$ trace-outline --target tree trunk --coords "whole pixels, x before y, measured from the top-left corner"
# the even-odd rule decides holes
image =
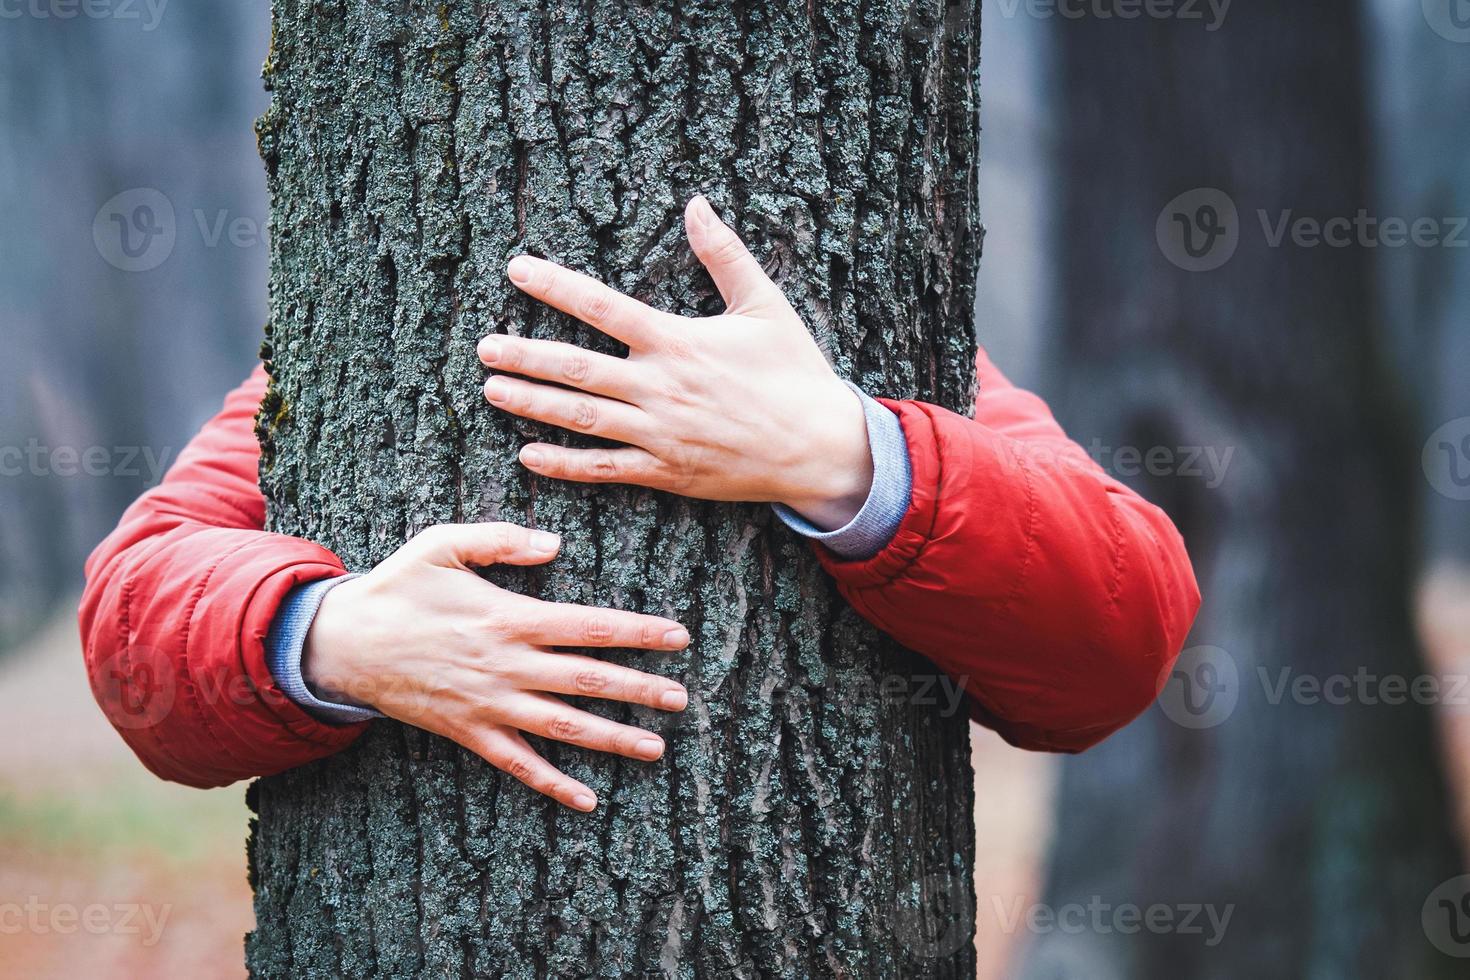
[[[258,923],[246,951],[256,975],[613,976],[963,976],[972,972],[972,796],[965,718],[937,712],[923,686],[936,668],[876,633],[842,602],[808,550],[759,506],[712,505],[628,488],[589,488],[530,477],[514,456],[527,439],[566,437],[486,409],[474,341],[492,331],[616,346],[512,290],[502,271],[510,255],[529,250],[589,272],[656,306],[688,314],[717,312],[719,299],[687,248],[679,218],[686,198],[701,190],[737,225],[830,354],[838,370],[875,394],[924,398],[965,411],[973,386],[972,303],[979,239],[975,200],[977,7],[928,1],[554,4],[483,0],[431,5],[276,0],[273,48],[265,72],[274,102],[258,128],[272,192],[271,390],[261,416],[262,474],[273,529],[318,540],[364,571],[423,527],[446,521],[506,519],[562,532],[567,549],[545,570],[487,572],[496,583],[556,600],[613,605],[674,617],[691,627],[691,651],[667,660],[620,658],[685,680],[691,707],[674,719],[592,701],[582,706],[658,729],[670,744],[664,761],[645,766],[542,741],[537,746],[604,801],[592,816],[559,808],[447,741],[386,721],[341,756],[255,784],[251,863]]]
[[[1283,215],[1324,221],[1369,207],[1361,26],[1356,4],[1237,4],[1216,33],[1185,20],[1083,21],[1059,25],[1060,239],[1056,401],[1060,415],[1083,444],[1169,450],[1174,463],[1135,483],[1170,510],[1188,539],[1206,601],[1185,655],[1151,716],[1063,769],[1048,905],[1059,912],[1075,905],[1167,907],[1149,926],[1104,915],[1085,931],[1050,930],[1038,937],[1026,976],[1040,978],[1463,977],[1463,966],[1437,950],[1420,917],[1435,887],[1460,872],[1427,707],[1381,683],[1409,684],[1422,672],[1407,613],[1420,438],[1403,425],[1372,311],[1372,249],[1270,240]],[[1194,257],[1158,229],[1177,214],[1194,225]],[[1207,202],[1239,244],[1205,238]],[[1234,200],[1238,221],[1216,199],[1175,197],[1199,188],[1216,188]],[[1183,923],[1191,904],[1210,905],[1229,925],[1214,930],[1202,913]],[[1119,451],[1104,461],[1134,468]]]

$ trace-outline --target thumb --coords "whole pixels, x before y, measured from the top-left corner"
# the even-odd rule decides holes
[[[752,312],[786,304],[785,296],[770,279],[736,233],[718,218],[704,195],[696,195],[686,206],[686,230],[692,248],[714,281],[730,313]]]
[[[534,565],[550,561],[560,549],[560,536],[553,533],[530,529],[504,522],[464,524],[446,524],[429,527],[414,537],[404,548],[413,552],[420,559],[440,566],[481,567],[495,564]]]

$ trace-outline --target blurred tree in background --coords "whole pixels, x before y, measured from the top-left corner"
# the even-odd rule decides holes
[[[1410,218],[1428,217],[1455,222],[1470,216],[1470,127],[1465,120],[1470,101],[1470,27],[1447,38],[1428,26],[1413,4],[1401,0],[1372,0],[1367,9],[1372,61],[1368,77],[1375,136],[1369,157],[1382,214]],[[1458,246],[1380,248],[1373,256],[1387,342],[1399,382],[1397,388],[1409,401],[1414,431],[1425,439],[1447,422],[1470,419],[1470,231],[1461,229]],[[1426,568],[1452,562],[1470,569],[1470,485],[1460,497],[1447,495],[1413,469],[1420,498],[1417,550]],[[1412,469],[1413,457],[1400,464]],[[1440,447],[1429,446],[1433,458]]]
[[[1416,601],[1419,634],[1432,668],[1457,678],[1470,673],[1470,241],[1470,232],[1462,232],[1456,247],[1380,249],[1375,256],[1384,322],[1420,445],[1404,448],[1419,451],[1417,548],[1418,582]],[[1470,213],[1470,127],[1465,124],[1465,108],[1470,105],[1470,23],[1458,28],[1448,5],[1425,4],[1423,20],[1405,0],[1376,0],[1369,4],[1375,132],[1374,159],[1384,213],[1465,222]],[[1446,762],[1458,790],[1460,832],[1470,847],[1470,707],[1463,700],[1443,707],[1438,715],[1445,735]]]
[[[37,624],[55,602],[80,590],[82,559],[246,372],[260,343],[266,296],[265,194],[251,124],[267,103],[258,77],[268,35],[268,12],[261,6],[235,3],[169,4],[156,20],[140,2],[134,18],[59,17],[8,4],[0,26],[0,317],[5,353],[0,366],[0,652]],[[94,227],[114,236],[119,230],[103,206],[128,190],[162,195],[173,211],[153,214],[161,233],[147,242],[142,271],[120,269],[120,240],[94,239]]]
[[[1186,652],[1151,716],[1064,768],[1047,903],[1209,903],[1234,913],[1223,942],[1213,947],[1178,931],[1141,940],[1114,930],[1039,936],[1029,975],[1047,978],[1052,962],[1087,963],[1091,978],[1446,977],[1461,972],[1426,942],[1419,911],[1430,891],[1461,867],[1427,706],[1384,703],[1376,686],[1340,705],[1293,694],[1296,677],[1415,677],[1423,672],[1408,615],[1417,503],[1422,499],[1419,444],[1375,306],[1373,246],[1273,239],[1283,220],[1354,218],[1363,207],[1382,217],[1370,192],[1371,149],[1362,17],[1354,6],[1320,1],[1282,5],[1237,5],[1217,32],[1181,20],[1084,20],[1056,24],[1058,150],[1056,251],[1059,297],[1050,344],[1053,402],[1072,435],[1121,464],[1124,450],[1168,449],[1175,462],[1133,482],[1172,513],[1188,540],[1206,602]],[[1193,450],[1216,451],[1217,472],[1192,477],[1183,460]]]

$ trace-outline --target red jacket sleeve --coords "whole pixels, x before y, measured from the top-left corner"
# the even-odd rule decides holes
[[[889,546],[871,559],[847,562],[819,547],[821,560],[853,607],[877,627],[932,661],[966,688],[974,718],[1023,748],[1073,752],[1092,746],[1143,712],[1159,694],[1197,612],[1200,597],[1183,541],[1166,514],[1108,475],[1065,435],[1041,399],[1012,385],[981,351],[977,362],[980,386],[974,421],[925,403],[885,402],[901,418],[914,474],[910,508]]]
[[[143,494],[89,558],[79,616],[86,667],[93,692],[104,713],[147,767],[162,778],[200,787],[224,785],[239,779],[275,773],[338,751],[356,738],[364,725],[336,726],[315,721],[278,689],[265,662],[264,642],[270,623],[286,594],[297,584],[345,573],[334,554],[310,541],[264,532],[265,502],[258,487],[258,449],[253,421],[265,389],[265,372],[259,367],[183,451],[160,485]]]

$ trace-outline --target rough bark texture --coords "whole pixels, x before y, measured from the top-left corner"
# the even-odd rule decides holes
[[[670,745],[665,761],[647,766],[538,741],[551,760],[595,788],[604,803],[589,817],[558,808],[449,742],[385,721],[341,756],[257,784],[251,858],[258,924],[246,947],[256,975],[613,976],[963,976],[972,972],[972,792],[965,721],[908,696],[935,668],[880,636],[841,602],[806,547],[761,507],[712,505],[624,488],[592,489],[529,478],[514,453],[530,437],[566,438],[486,410],[474,341],[493,331],[611,344],[513,293],[502,270],[521,250],[552,256],[667,310],[714,313],[719,301],[683,241],[681,206],[697,190],[733,219],[844,373],[875,394],[924,398],[964,411],[973,395],[972,302],[979,238],[975,199],[977,7],[926,1],[555,4],[490,0],[432,5],[276,0],[274,42],[266,72],[274,103],[258,129],[272,188],[271,392],[262,413],[263,471],[273,528],[326,543],[354,569],[367,569],[421,528],[443,521],[506,519],[561,531],[568,545],[554,566],[529,573],[491,572],[493,580],[543,597],[660,612],[690,625],[694,645],[680,658],[623,658],[686,680],[692,704],[680,718],[586,705],[661,730]]]
[[[1370,249],[1270,245],[1257,212],[1328,219],[1369,207],[1361,42],[1356,6],[1325,2],[1236,6],[1215,34],[1185,20],[1085,21],[1060,25],[1059,307],[1054,404],[1076,438],[1119,447],[1205,447],[1235,454],[1217,487],[1181,472],[1148,481],[1143,491],[1170,509],[1188,539],[1205,600],[1191,643],[1221,647],[1239,674],[1175,673],[1169,687],[1203,682],[1237,703],[1196,728],[1175,724],[1160,710],[1064,769],[1047,904],[1171,905],[1176,927],[1190,902],[1234,909],[1222,942],[1206,945],[1211,929],[1151,928],[1048,932],[1033,946],[1028,978],[1351,978],[1464,976],[1464,966],[1434,950],[1420,921],[1430,891],[1461,869],[1426,707],[1364,698],[1353,680],[1347,704],[1271,693],[1281,678],[1415,677],[1422,672],[1406,613],[1420,437],[1403,427],[1373,316]],[[1156,241],[1155,221],[1174,196],[1202,187],[1223,189],[1239,208],[1239,251],[1218,270],[1190,273],[1168,262]]]

